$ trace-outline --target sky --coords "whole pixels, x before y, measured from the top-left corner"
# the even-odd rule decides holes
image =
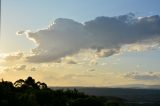
[[[13,82],[20,78],[24,78],[31,76],[37,80],[45,82],[50,86],[115,86],[133,84],[160,85],[160,7],[159,9],[160,0],[83,0],[60,0],[1,0],[1,26],[0,49],[0,78],[13,81]]]

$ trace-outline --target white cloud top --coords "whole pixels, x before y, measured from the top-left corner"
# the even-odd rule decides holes
[[[106,57],[110,56],[119,52],[124,45],[141,44],[143,44],[143,47],[138,47],[138,45],[134,48],[130,46],[130,49],[138,49],[137,51],[142,48],[144,49],[146,43],[147,44],[147,48],[151,48],[153,45],[151,44],[158,45],[157,47],[159,47],[160,41],[160,16],[156,15],[147,17],[143,17],[139,18],[130,13],[130,14],[113,17],[106,17],[104,16],[95,18],[95,19],[84,23],[84,24],[77,22],[71,19],[67,19],[61,18],[55,20],[55,22],[46,29],[40,30],[36,32],[26,32],[21,31],[16,33],[20,34],[25,33],[28,37],[30,39],[36,43],[37,47],[33,49],[32,50],[32,55],[27,57],[27,61],[32,62],[48,62],[60,60],[60,59],[70,55],[77,54],[80,50],[85,49],[92,49],[97,50],[97,54],[101,57]]]

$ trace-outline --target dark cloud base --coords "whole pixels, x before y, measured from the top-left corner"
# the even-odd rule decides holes
[[[158,38],[160,38],[160,16],[158,15],[143,17],[137,17],[133,14],[131,13],[129,14],[112,17],[103,16],[95,18],[95,19],[84,23],[84,24],[77,22],[71,19],[60,18],[55,20],[54,24],[50,25],[47,29],[40,30],[36,32],[28,32],[22,31],[16,33],[20,35],[24,33],[26,34],[28,38],[38,45],[36,48],[32,49],[32,56],[27,56],[27,61],[32,62],[38,63],[41,62],[47,62],[56,61],[66,56],[72,55],[77,53],[82,49],[94,49],[98,51],[96,52],[100,52],[105,49],[106,51],[103,57],[107,57],[112,55],[118,53],[121,48],[125,45],[127,44],[142,43],[150,39],[152,43],[158,41],[154,41]],[[160,42],[159,40],[158,43]]]

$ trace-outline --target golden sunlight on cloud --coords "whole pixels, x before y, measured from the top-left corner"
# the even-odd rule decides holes
[[[49,62],[58,61],[67,56],[70,56],[78,54],[80,50],[86,50],[90,49],[96,52],[93,54],[95,55],[99,58],[106,58],[113,55],[118,54],[122,51],[124,46],[129,45],[129,47],[125,49],[128,51],[141,51],[153,49],[159,49],[160,33],[159,29],[160,25],[160,17],[159,15],[155,15],[141,18],[139,18],[132,13],[128,14],[111,17],[104,16],[96,17],[95,19],[82,23],[75,21],[71,19],[61,18],[56,19],[53,24],[52,24],[48,27],[47,28],[36,31],[32,31],[26,30],[17,32],[17,35],[26,35],[27,39],[31,40],[35,43],[36,47],[32,49],[32,51],[31,55],[27,56],[26,60],[29,62],[36,63]],[[75,63],[73,61],[69,63]],[[97,63],[93,61],[93,63],[95,63],[96,64]]]
[[[67,59],[67,62],[60,63],[42,63],[36,64],[32,63],[28,63],[24,61],[20,63],[19,62],[12,64],[7,64],[7,63],[0,67],[1,72],[0,73],[0,78],[2,78],[8,80],[14,81],[21,78],[25,79],[26,77],[31,76],[37,80],[46,82],[49,86],[105,86],[103,87],[108,86],[122,85],[140,83],[151,84],[151,82],[146,82],[143,80],[132,79],[132,77],[125,77],[126,73],[115,72],[111,71],[112,70],[105,66],[95,66],[95,68],[92,66],[85,64],[74,64],[71,62],[70,64],[66,63],[69,61]],[[69,56],[68,59],[70,59]],[[135,76],[135,75],[136,74],[132,75]]]
[[[145,74],[141,73],[133,73],[121,72],[120,69],[112,68],[121,60],[116,58],[118,57],[112,58],[112,61],[106,61],[108,62],[103,61],[99,58],[99,54],[101,56],[105,55],[106,50],[98,52],[97,50],[83,50],[83,52],[81,52],[75,55],[71,56],[67,56],[60,61],[59,62],[39,63],[32,63],[25,61],[26,54],[19,52],[7,54],[4,54],[4,53],[0,55],[0,78],[4,78],[5,79],[14,81],[21,78],[25,78],[29,76],[31,76],[38,80],[46,82],[49,86],[113,86],[117,85],[138,84],[153,84],[153,81],[146,80],[145,78],[152,78],[152,79],[156,77],[157,79],[154,83],[154,84],[158,84],[159,79],[160,81],[160,76],[156,76],[155,77],[156,73],[149,73]]]

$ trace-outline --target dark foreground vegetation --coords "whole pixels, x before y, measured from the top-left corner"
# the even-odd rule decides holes
[[[9,81],[4,81],[2,78],[2,81],[0,83],[0,106],[125,106],[124,100],[114,97],[104,97],[87,95],[83,93],[82,93],[75,89],[71,90],[68,89],[66,90],[59,89],[55,90],[48,88],[46,84],[45,83],[37,82],[31,77],[28,77],[28,78],[24,80],[22,79],[17,80],[15,83],[13,83]]]
[[[112,88],[83,88],[77,87],[76,89],[71,87],[65,88],[66,87],[56,88],[57,87],[51,88],[47,87],[47,84],[40,82],[36,82],[32,77],[28,77],[26,80],[20,79],[13,83],[9,81],[4,81],[3,78],[0,84],[0,106],[160,106],[160,90],[142,89],[132,89]],[[86,92],[84,93],[81,92]]]

